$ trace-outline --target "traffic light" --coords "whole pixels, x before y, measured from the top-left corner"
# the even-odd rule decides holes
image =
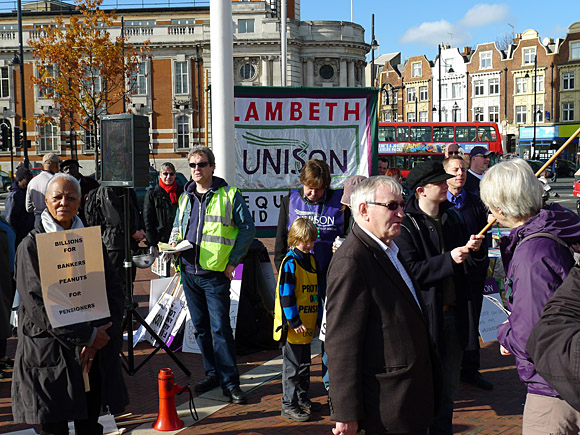
[[[3,151],[8,151],[10,148],[10,132],[8,127],[4,124],[3,123],[0,127],[0,149]]]
[[[21,127],[15,126],[14,129],[14,149],[22,147],[22,144],[23,134],[20,128]]]

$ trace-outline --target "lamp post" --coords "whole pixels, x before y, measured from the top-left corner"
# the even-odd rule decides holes
[[[457,122],[457,111],[459,108],[459,106],[456,101],[455,101],[452,108],[453,120],[453,122]]]
[[[376,15],[372,14],[372,31],[371,52],[371,87],[373,87],[375,83],[374,84],[375,80],[374,63],[375,57],[374,52],[378,49],[379,45],[376,39],[375,38],[374,24],[375,20],[374,21],[375,16]]]
[[[439,43],[438,46],[438,58],[439,56],[438,62],[439,60],[438,72],[439,76],[438,77],[438,100],[439,104],[438,121],[441,122],[441,65],[442,61],[441,56],[441,43]]]
[[[20,73],[21,103],[22,134],[23,138],[23,160],[24,167],[29,168],[30,166],[28,157],[27,140],[27,128],[25,120],[26,118],[26,102],[25,100],[26,96],[24,78],[25,80],[24,67],[23,38],[22,25],[22,13],[21,0],[17,0],[17,7],[18,28],[19,40],[19,56],[15,56],[13,60],[13,65],[19,65]]]
[[[532,143],[530,149],[530,158],[533,159],[535,158],[536,133],[537,106],[537,55],[534,55],[534,76],[532,85],[534,92],[534,99],[532,111],[533,119],[533,136]],[[529,73],[526,73],[526,78],[529,78]]]

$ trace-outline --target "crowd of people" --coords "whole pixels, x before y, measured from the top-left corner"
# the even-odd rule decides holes
[[[419,162],[403,181],[401,170],[379,159],[377,176],[350,176],[339,189],[332,189],[330,166],[321,160],[307,160],[300,174],[300,184],[281,201],[275,244],[275,264],[279,272],[275,295],[273,337],[280,343],[283,359],[281,417],[299,422],[307,421],[324,406],[309,397],[311,342],[322,328],[322,373],[335,434],[352,435],[363,429],[366,434],[452,434],[453,402],[460,379],[488,391],[494,387],[480,372],[478,328],[488,267],[489,237],[477,234],[492,217],[511,231],[499,241],[505,274],[505,296],[511,315],[497,330],[502,354],[515,356],[518,374],[528,391],[522,428],[525,434],[580,433],[580,411],[576,348],[580,327],[580,300],[574,292],[580,279],[573,253],[580,239],[580,217],[556,204],[546,204],[542,197],[543,187],[525,161],[516,158],[490,166],[490,151],[477,145],[466,155],[453,143],[446,151],[444,161]],[[105,406],[113,413],[121,412],[128,403],[120,359],[125,282],[122,278],[125,240],[123,195],[129,195],[130,237],[133,245],[190,242],[193,247],[175,256],[206,375],[193,389],[200,393],[220,387],[230,403],[247,404],[247,393],[240,388],[234,337],[230,324],[230,282],[256,234],[253,219],[239,189],[214,174],[217,165],[211,148],[195,145],[187,156],[191,178],[183,187],[177,183],[174,164],[162,163],[158,185],[147,190],[141,215],[133,190],[101,186],[79,172],[79,162],[48,153],[43,159],[43,172],[35,178],[26,167],[18,168],[6,205],[6,221],[0,219],[0,273],[7,275],[0,282],[0,376],[7,375],[1,369],[13,366],[12,400],[14,420],[40,426],[42,434],[68,434],[68,421],[73,419],[77,433],[102,434],[97,418]],[[101,227],[109,318],[56,328],[51,325],[43,300],[36,235],[97,225]],[[19,305],[18,343],[14,362],[6,356],[6,341],[10,334],[9,313],[16,297]],[[92,388],[85,392],[83,376],[88,376]],[[556,324],[567,324],[566,334]]]

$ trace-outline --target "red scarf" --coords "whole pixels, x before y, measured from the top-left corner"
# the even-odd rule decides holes
[[[177,182],[172,183],[174,184],[169,185],[165,184],[160,177],[159,181],[159,185],[169,194],[170,198],[172,204],[176,204],[178,202],[177,193]]]

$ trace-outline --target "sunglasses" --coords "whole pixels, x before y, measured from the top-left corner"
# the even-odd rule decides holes
[[[207,167],[209,164],[209,162],[207,161],[202,161],[204,162],[194,163],[189,163],[189,167],[195,169],[196,167],[203,168]]]
[[[163,172],[162,175],[167,177],[168,176],[175,176],[175,173],[173,172]]]
[[[400,206],[401,210],[405,205],[404,201],[398,202],[395,201],[387,203],[375,202],[370,202],[370,201],[366,203],[369,205],[376,205],[386,207],[386,208],[391,211],[397,211]]]
[[[453,155],[460,155],[459,151],[450,151],[449,150],[448,155],[452,156]]]

